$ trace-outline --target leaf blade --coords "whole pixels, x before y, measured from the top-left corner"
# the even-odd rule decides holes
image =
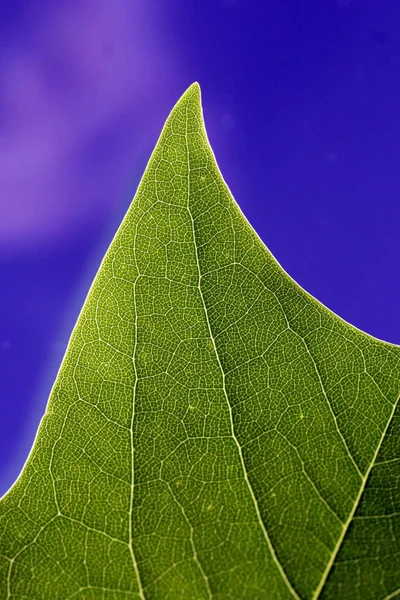
[[[398,347],[375,340],[339,319],[300,288],[280,267],[245,219],[220,174],[203,125],[199,86],[191,86],[172,110],[141,181],[135,198],[103,261],[76,326],[31,455],[22,476],[1,503],[0,567],[8,572],[1,596],[45,598],[50,588],[55,597],[210,598],[295,598],[340,597],[340,556],[352,543],[350,525],[359,512],[378,451],[393,420],[400,384]],[[391,594],[400,584],[395,573],[385,582],[373,592]]]

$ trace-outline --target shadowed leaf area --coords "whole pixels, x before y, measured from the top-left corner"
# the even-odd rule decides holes
[[[180,600],[387,599],[400,596],[400,406],[400,348],[368,336],[337,317],[294,282],[278,264],[242,214],[220,174],[204,128],[198,83],[191,85],[178,102],[168,118],[133,201],[101,265],[74,330],[31,453],[20,478],[0,502],[0,597],[9,600]]]

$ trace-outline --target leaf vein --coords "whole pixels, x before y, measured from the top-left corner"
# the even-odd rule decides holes
[[[320,581],[320,582],[311,600],[316,600],[318,599],[330,573],[338,553],[341,547],[350,525],[353,520],[356,511],[360,503],[367,481],[372,470],[376,463],[376,459],[380,450],[386,434],[394,416],[400,397],[399,395],[393,405],[393,407],[376,449],[370,465],[367,470],[360,487],[359,492],[356,498],[351,511],[347,520],[343,527],[342,533],[338,539],[337,543]]]
[[[222,385],[223,391],[229,411],[231,434],[237,448],[244,477],[247,486],[253,503],[259,524],[261,528],[274,562],[278,569],[283,580],[292,596],[297,600],[301,600],[288,578],[278,558],[261,516],[260,509],[252,486],[250,482],[244,460],[242,449],[237,438],[234,427],[232,408],[227,393],[225,381],[225,373],[222,366],[209,320],[207,307],[205,301],[201,286],[201,271],[198,253],[193,215],[192,215],[189,204],[190,189],[189,187],[187,199],[187,209],[191,220],[198,275],[198,287],[210,338],[222,378]],[[188,104],[186,107],[186,143],[188,174],[188,186],[190,175],[190,167],[188,139]]]

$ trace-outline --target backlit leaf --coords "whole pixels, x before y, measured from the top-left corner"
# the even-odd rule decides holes
[[[131,600],[387,599],[400,595],[400,425],[398,401],[400,386],[400,348],[368,336],[337,317],[297,285],[281,268],[241,213],[220,174],[206,136],[202,117],[199,85],[193,84],[176,104],[165,125],[130,208],[101,265],[74,330],[31,453],[20,478],[0,502],[0,597],[9,600],[46,599]]]

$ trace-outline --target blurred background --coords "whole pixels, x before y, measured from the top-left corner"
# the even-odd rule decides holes
[[[26,460],[71,332],[101,260],[130,203],[168,113],[192,81],[200,82],[207,131],[222,173],[243,212],[282,266],[300,285],[344,319],[375,337],[400,344],[399,296],[400,156],[400,1],[391,0],[204,0],[195,3],[184,0],[51,0],[0,0],[0,496],[14,482]]]

